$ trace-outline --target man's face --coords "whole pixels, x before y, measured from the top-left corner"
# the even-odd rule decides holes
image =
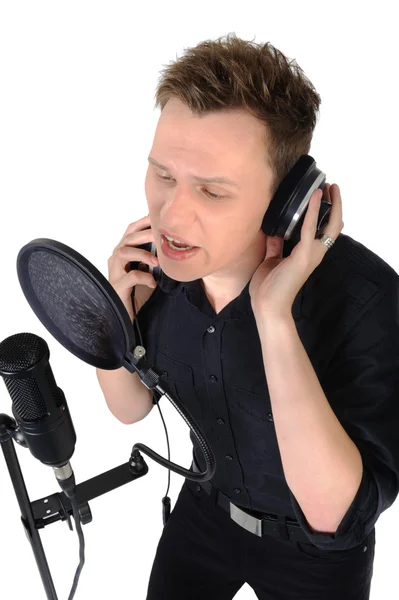
[[[254,261],[252,273],[264,258],[266,235],[260,230],[263,217],[271,199],[272,171],[266,159],[264,126],[248,113],[236,110],[219,112],[196,118],[179,99],[172,98],[167,103],[160,116],[149,156],[168,170],[157,167],[150,163],[145,177],[145,191],[147,199],[151,225],[153,229],[161,267],[167,275],[179,281],[190,281],[212,275],[211,281],[228,283],[246,273]],[[193,257],[182,261],[177,261],[167,258],[161,251],[161,235],[157,228],[162,228],[200,248]],[[210,178],[220,176],[232,180],[236,185],[216,183],[199,183],[194,176]],[[217,194],[221,198],[213,198],[210,194]],[[167,182],[160,177],[170,178]]]

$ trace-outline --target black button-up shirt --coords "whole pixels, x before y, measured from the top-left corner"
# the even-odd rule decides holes
[[[216,470],[211,482],[238,506],[297,519],[312,543],[323,549],[342,549],[360,544],[373,528],[380,514],[395,502],[399,489],[399,276],[392,267],[366,247],[349,236],[340,233],[335,243],[299,291],[292,306],[292,314],[301,340],[334,413],[361,453],[363,464],[363,477],[357,495],[335,534],[313,532],[285,480],[276,434],[258,332],[250,301],[249,281],[240,294],[216,315],[199,280],[179,283],[163,274],[161,283],[138,314],[138,321],[149,361],[163,373],[165,383],[187,408],[199,425],[211,446],[216,457]],[[196,462],[202,470],[205,462],[195,437],[190,430]],[[290,253],[287,241],[284,245],[283,257]]]

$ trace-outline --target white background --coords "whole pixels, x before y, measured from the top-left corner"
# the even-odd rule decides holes
[[[78,483],[127,461],[133,444],[140,441],[167,457],[165,431],[157,407],[143,421],[126,427],[108,410],[93,367],[79,361],[52,337],[29,307],[18,282],[15,259],[21,247],[35,238],[45,237],[61,241],[84,255],[107,277],[107,261],[129,223],[148,214],[144,185],[147,160],[159,114],[154,108],[154,93],[160,69],[181,54],[186,47],[233,32],[244,39],[271,43],[298,62],[321,95],[322,103],[310,153],[327,176],[327,182],[340,185],[343,202],[344,232],[374,251],[398,271],[399,267],[396,224],[398,193],[396,186],[399,89],[397,82],[399,45],[394,15],[396,2],[358,3],[283,2],[253,1],[152,2],[26,1],[3,1],[0,5],[0,204],[0,273],[1,289],[0,340],[26,330],[47,340],[54,377],[67,398],[78,439],[72,463]],[[163,529],[161,503],[167,487],[168,471],[147,457],[148,475],[90,502],[94,521],[83,527],[86,543],[86,558],[75,599],[118,597],[144,599],[157,544]],[[20,521],[20,513],[3,456],[0,452],[0,569],[2,597],[16,593],[42,599],[46,597],[33,554]],[[376,551],[371,599],[397,599],[399,506],[397,502],[380,517],[376,526]],[[68,598],[79,559],[77,534],[60,521],[40,531],[59,600]],[[25,448],[15,445],[31,501],[59,491],[52,469],[41,464]],[[167,401],[160,403],[171,443],[171,460],[188,468],[192,461],[188,428]],[[4,384],[0,383],[0,412],[11,414],[11,401]],[[173,507],[184,478],[172,472],[170,494]],[[256,598],[253,591],[246,583],[234,597],[240,600]]]

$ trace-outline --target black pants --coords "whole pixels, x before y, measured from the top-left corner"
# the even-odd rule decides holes
[[[246,582],[252,588],[257,598],[264,600],[368,600],[373,570],[375,543],[375,528],[360,546],[348,550],[323,552],[311,544],[297,543],[269,536],[258,537],[240,526],[202,489],[197,492],[195,483],[185,479],[177,500],[163,529],[157,548],[149,582],[146,600],[231,600]]]

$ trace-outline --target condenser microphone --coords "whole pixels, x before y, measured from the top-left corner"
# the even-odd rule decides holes
[[[76,435],[64,393],[57,385],[49,361],[49,347],[44,339],[32,333],[20,333],[8,337],[0,343],[0,372],[12,400],[12,411],[26,445],[34,456],[43,463],[52,467],[62,489],[67,492],[75,489],[75,478],[69,461],[75,449]]]

